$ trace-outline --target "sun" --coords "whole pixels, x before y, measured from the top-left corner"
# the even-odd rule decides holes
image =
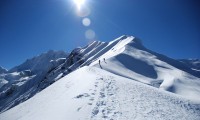
[[[83,5],[85,4],[85,0],[73,0],[79,10],[80,10]]]

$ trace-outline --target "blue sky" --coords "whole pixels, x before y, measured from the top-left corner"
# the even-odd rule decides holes
[[[6,68],[10,68],[21,63],[27,59],[49,50],[63,50],[69,52],[76,47],[85,45],[92,40],[85,39],[85,31],[91,29],[96,32],[95,40],[108,41],[112,40],[122,35],[132,35],[140,38],[145,46],[150,49],[173,58],[200,58],[200,11],[200,4],[199,0],[86,0],[85,4],[91,11],[87,17],[91,20],[91,25],[87,27],[82,25],[82,17],[77,16],[76,12],[76,7],[74,4],[73,0],[0,0],[0,65]]]

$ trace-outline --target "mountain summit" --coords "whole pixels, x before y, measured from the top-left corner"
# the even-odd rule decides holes
[[[105,119],[114,120],[118,119],[123,120],[130,120],[135,119],[139,120],[152,119],[164,120],[171,119],[192,119],[196,120],[200,118],[200,73],[193,64],[188,65],[184,60],[176,60],[152,51],[144,47],[140,39],[130,36],[124,35],[110,42],[106,42],[94,41],[88,45],[82,48],[75,48],[70,54],[59,52],[50,52],[31,59],[1,75],[1,79],[9,81],[0,88],[0,109],[2,112],[0,115],[1,120],[14,120],[18,119],[23,120],[36,120],[45,119],[52,120],[56,119],[63,120],[88,120]]]

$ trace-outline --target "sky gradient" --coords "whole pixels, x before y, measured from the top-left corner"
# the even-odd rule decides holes
[[[27,59],[40,54],[49,50],[63,50],[69,52],[76,47],[87,45],[91,40],[110,41],[122,35],[131,35],[140,38],[146,47],[152,50],[176,59],[181,58],[200,58],[200,6],[199,0],[86,0],[86,4],[90,10],[90,14],[86,17],[91,20],[91,25],[86,27],[82,25],[82,17],[77,16],[76,12],[76,7],[74,4],[73,0],[0,0],[0,66],[2,66],[9,69],[23,62]],[[95,33],[95,39],[90,40],[85,37],[85,33],[88,29],[92,29]]]

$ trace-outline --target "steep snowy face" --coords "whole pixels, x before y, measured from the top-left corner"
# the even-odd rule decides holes
[[[42,80],[43,81],[50,71],[54,69],[58,66],[65,62],[66,58],[68,54],[62,51],[52,51],[52,50],[45,53],[44,53],[31,59],[29,59],[22,64],[18,66],[13,68],[6,73],[4,74],[0,74],[0,111],[3,111],[8,109],[22,102],[36,94],[38,91],[42,91],[41,90],[40,86]]]

